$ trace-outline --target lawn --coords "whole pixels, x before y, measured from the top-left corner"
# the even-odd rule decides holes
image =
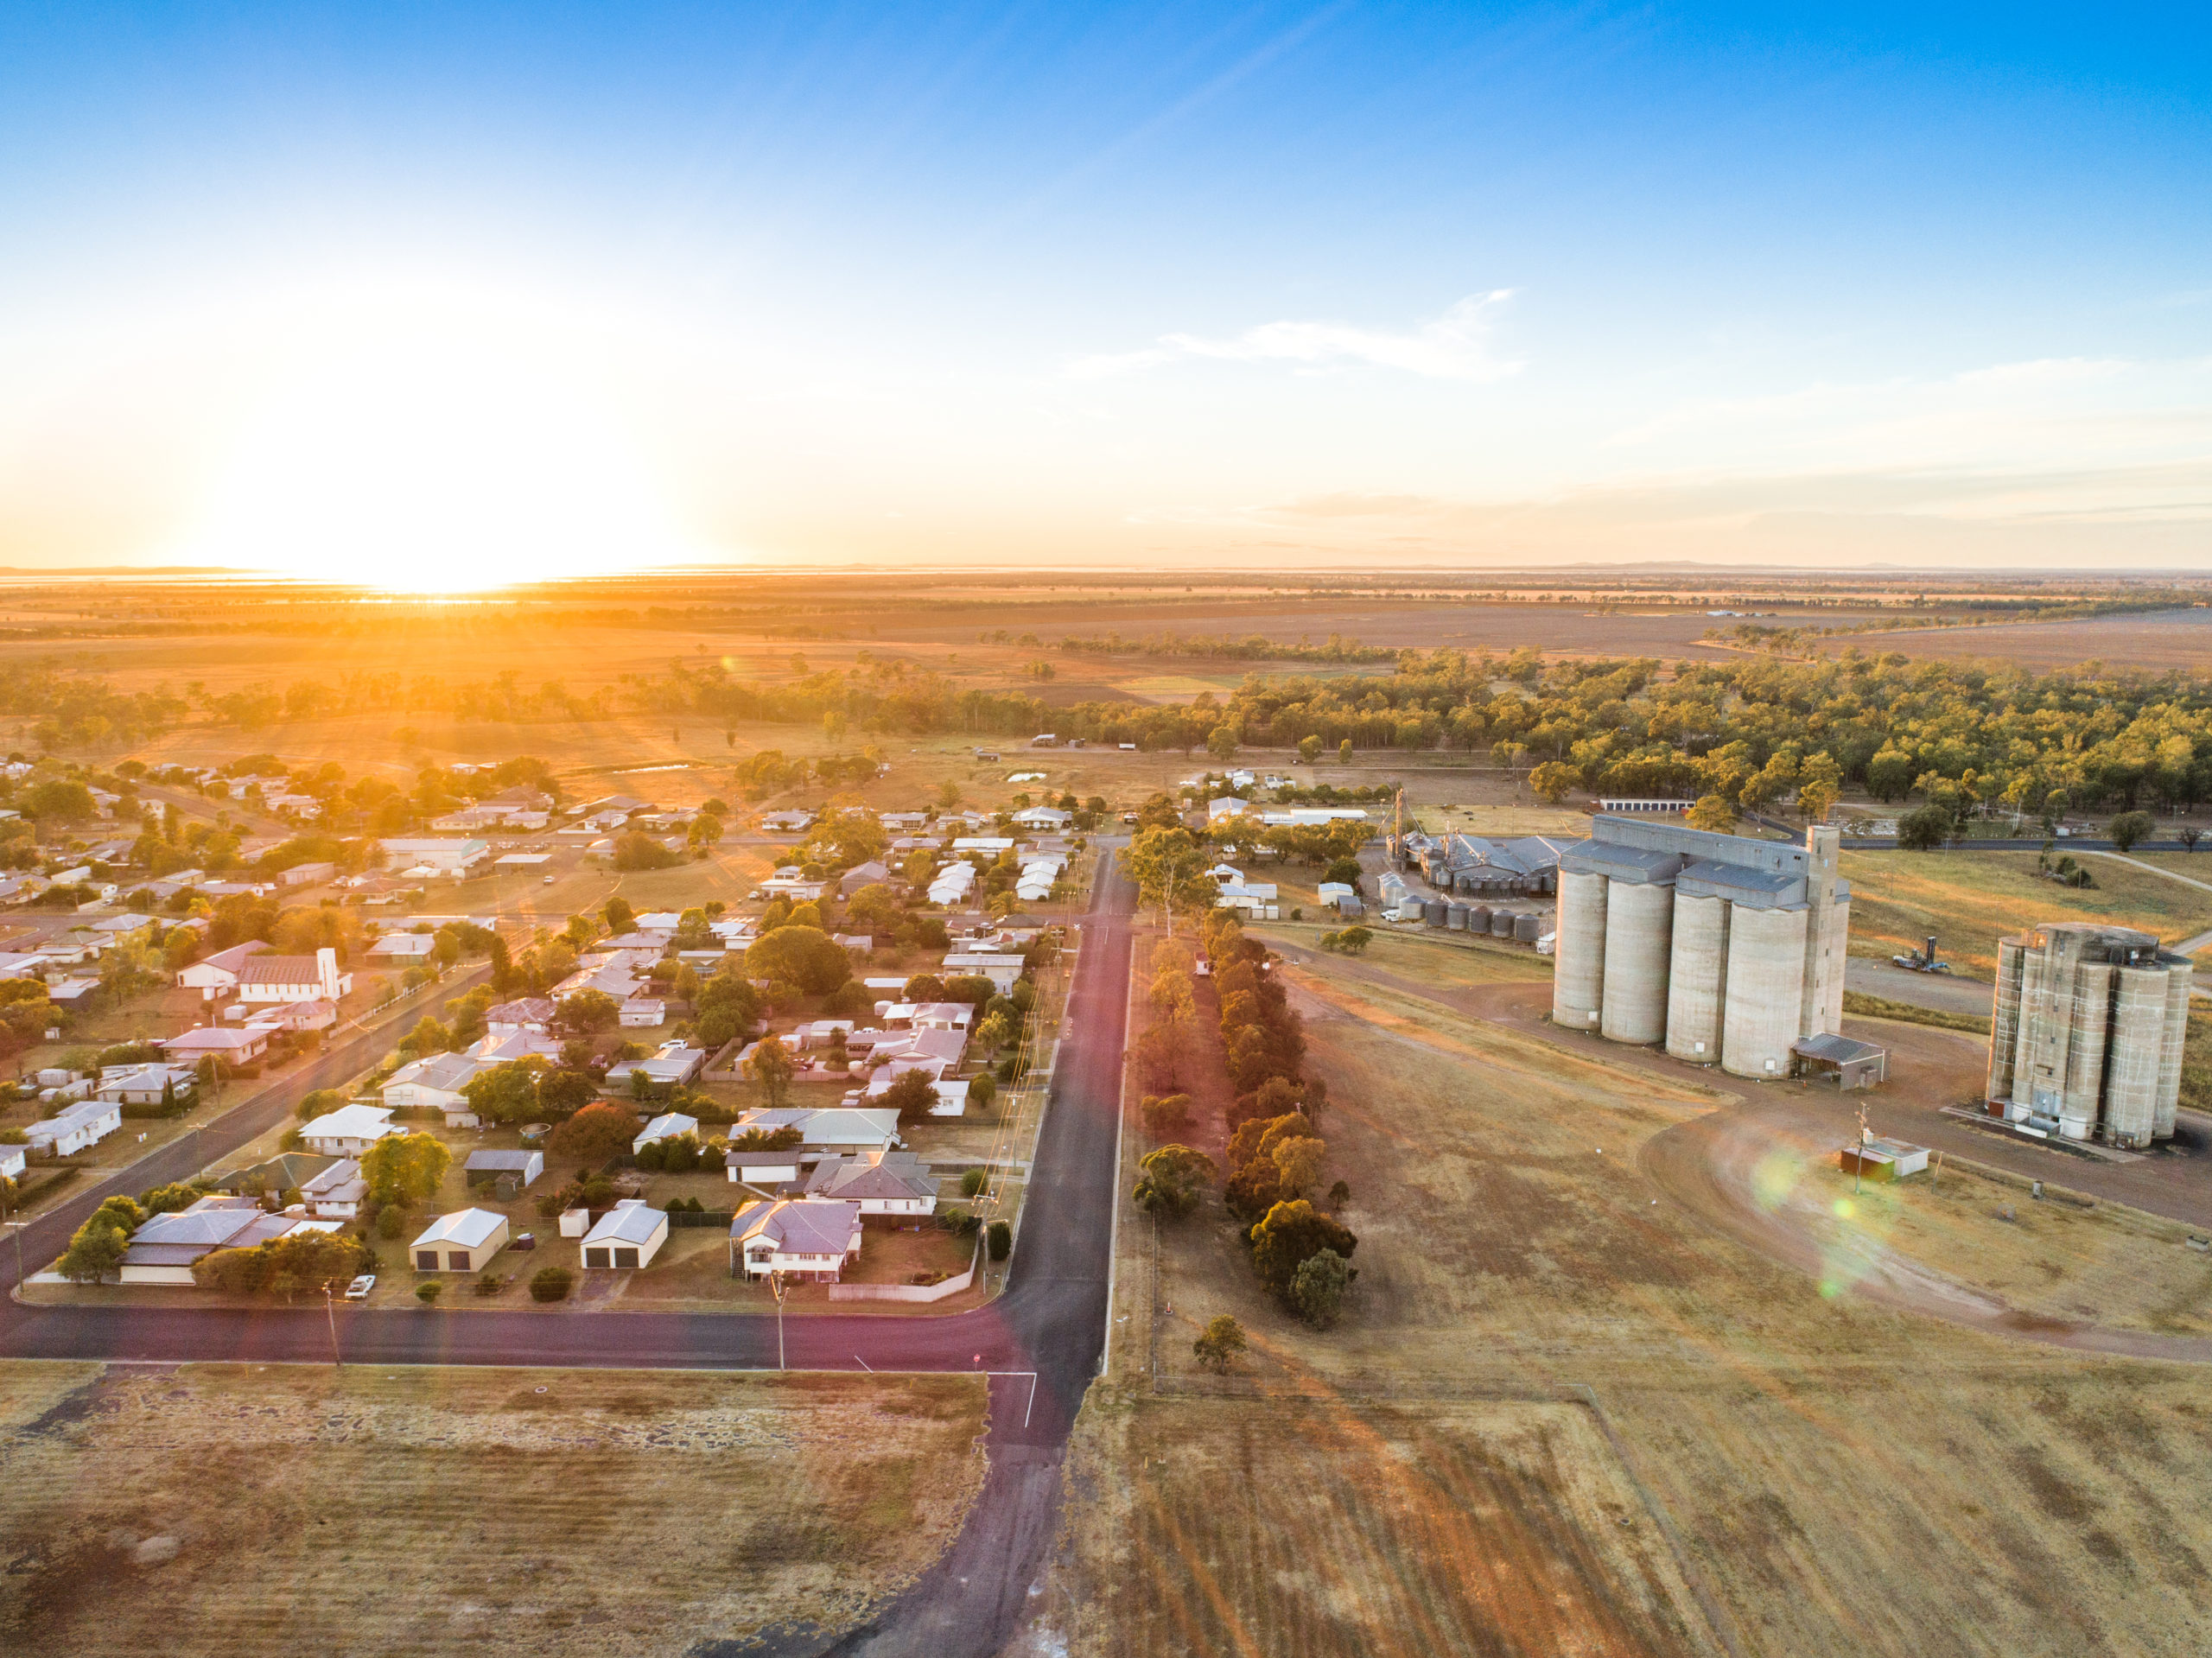
[[[15,1363],[0,1366],[0,1648],[19,1652],[136,1652],[283,1658],[318,1650],[414,1655],[489,1646],[546,1655],[661,1654],[748,1636],[767,1623],[847,1625],[927,1566],[955,1532],[981,1480],[982,1386],[963,1377],[739,1376],[661,1372],[212,1366],[145,1368]]]
[[[1217,1204],[1178,1226],[1123,1213],[1110,1368],[1077,1426],[1074,1505],[1046,1615],[1072,1654],[1482,1650],[1804,1655],[2203,1650],[2212,1627],[2212,1591],[2196,1568],[2212,1539],[2196,1474],[2212,1447],[2202,1376],[2183,1367],[2063,1353],[1896,1312],[1854,1295],[1849,1272],[1798,1273],[1712,1231],[1644,1175],[1640,1151],[1656,1135],[1730,1097],[1374,987],[1323,957],[1292,980],[1329,975],[1328,998],[1307,1001],[1308,1067],[1330,1083],[1325,1179],[1345,1179],[1359,1274],[1337,1329],[1313,1331],[1268,1301]],[[1950,1171],[1940,1194],[1918,1183],[1876,1197],[1834,1234],[1837,1261],[1869,1239],[2066,1318],[2091,1305],[2137,1329],[2203,1328],[2210,1272],[2148,1217],[2037,1206],[2016,1187],[2000,1193],[2024,1218],[1996,1221],[1999,1191]],[[1243,1323],[1252,1347],[1226,1378],[1201,1371],[1190,1351],[1197,1330],[1221,1312]],[[1850,1185],[1809,1153],[1764,1173],[1809,1206],[1851,1200]]]
[[[2046,920],[2105,922],[2153,932],[2170,943],[2212,926],[2212,893],[2107,858],[2086,857],[2097,886],[2084,891],[2037,877],[2037,854],[2026,852],[1944,851],[1929,853],[1845,852],[1841,871],[1853,886],[1851,926],[1853,954],[1883,957],[1921,945],[1930,932],[1937,936],[1939,954],[1983,981],[1994,976],[1996,939]]]

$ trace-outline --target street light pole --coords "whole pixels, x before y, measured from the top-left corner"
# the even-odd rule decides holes
[[[334,1302],[332,1291],[332,1280],[326,1280],[322,1287],[326,1301],[326,1310],[334,1355],[334,1368],[339,1368],[342,1366],[334,1321]]]

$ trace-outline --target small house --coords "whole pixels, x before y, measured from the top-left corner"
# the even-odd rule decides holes
[[[798,1147],[782,1151],[734,1150],[726,1152],[724,1160],[728,1181],[772,1192],[800,1178],[800,1153]]]
[[[668,1224],[665,1214],[639,1198],[625,1198],[603,1215],[582,1241],[582,1264],[587,1269],[638,1269],[648,1266],[667,1238]]]
[[[28,1145],[56,1156],[68,1156],[85,1151],[121,1127],[120,1104],[111,1101],[86,1100],[68,1108],[52,1119],[30,1124],[26,1130]]]
[[[297,1189],[310,1215],[321,1219],[349,1220],[356,1217],[368,1191],[357,1159],[342,1158],[300,1184]]]
[[[470,1153],[463,1166],[466,1182],[470,1185],[493,1185],[503,1176],[512,1176],[518,1189],[525,1189],[543,1175],[543,1153],[535,1150],[501,1150],[480,1149]]]
[[[980,976],[988,979],[999,994],[1007,994],[1027,969],[1026,957],[1019,954],[995,952],[950,953],[944,958],[943,968],[945,976]]]
[[[472,1208],[442,1216],[418,1236],[410,1246],[410,1261],[416,1272],[467,1272],[482,1270],[508,1242],[509,1226],[505,1217],[494,1211]]]
[[[642,996],[634,996],[621,1003],[619,1012],[619,1024],[623,1028],[656,1028],[665,1022],[667,1007],[662,999]]]
[[[300,1130],[302,1144],[310,1151],[329,1156],[358,1158],[379,1140],[393,1134],[404,1134],[408,1130],[391,1121],[391,1108],[356,1103],[352,1103],[305,1123]]]
[[[270,1032],[266,1026],[249,1025],[241,1030],[227,1030],[212,1026],[197,1027],[157,1043],[169,1060],[191,1066],[207,1058],[232,1067],[257,1064],[266,1054]]]
[[[815,1283],[836,1283],[845,1265],[860,1255],[863,1236],[859,1204],[810,1197],[760,1201],[748,1204],[734,1217],[730,1236],[731,1273],[755,1279],[778,1274]]]
[[[931,1215],[937,1205],[937,1182],[926,1166],[912,1152],[884,1151],[869,1154],[825,1158],[817,1163],[806,1185],[806,1196],[855,1203],[862,1215]]]
[[[195,1073],[189,1068],[157,1063],[104,1067],[97,1090],[98,1098],[120,1104],[162,1104],[165,1099],[183,1102],[191,1100],[196,1082]]]

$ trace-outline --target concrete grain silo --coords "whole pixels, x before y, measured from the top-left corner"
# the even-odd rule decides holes
[[[2081,1141],[2094,1137],[2117,1147],[2139,1148],[2171,1136],[2177,1109],[2192,967],[2185,958],[2162,950],[2155,937],[2135,930],[2086,924],[2051,924],[1999,942],[1986,1095],[1990,1110],[2034,1132]]]
[[[1840,1030],[1850,891],[1838,873],[1840,837],[1834,829],[1815,828],[1802,848],[1630,818],[1596,817],[1590,841],[1560,857],[1554,1022],[1632,1044],[1664,1044],[1671,1055],[1749,1077],[1779,1078],[1794,1073],[1798,1042]]]

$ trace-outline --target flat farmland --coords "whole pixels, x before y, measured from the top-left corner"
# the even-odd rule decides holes
[[[2193,1473],[2212,1446],[2202,1372],[2181,1364],[2077,1355],[1903,1312],[1715,1231],[1646,1172],[1646,1147],[1681,1125],[1741,1108],[1726,1079],[1572,1052],[1542,1034],[1455,1012],[1468,993],[1404,960],[1376,983],[1328,959],[1283,967],[1308,1012],[1309,1069],[1330,1083],[1324,1180],[1345,1179],[1359,1274],[1337,1329],[1310,1331],[1264,1298],[1218,1205],[1178,1225],[1125,1215],[1112,1365],[1082,1424],[1051,1614],[1074,1652],[1719,1652],[1798,1655],[2190,1652],[2212,1641],[2212,1529]],[[1911,1256],[2018,1249],[2023,1258],[1982,1263],[2025,1297],[2063,1253],[2054,1297],[2093,1302],[2169,1239],[2120,1225],[2024,1238],[1980,1217],[1981,1189],[1961,1183],[1941,1209],[1873,1220]],[[2202,1321],[2198,1284],[2171,1280],[2118,1309],[2123,1321],[2190,1331]],[[1189,1345],[1207,1318],[1225,1311],[1245,1324],[1252,1347],[1226,1378],[1199,1369]],[[1808,1159],[1779,1172],[1811,1204],[1831,1204],[1833,1181]],[[1441,1591],[1410,1563],[1371,1580],[1370,1560],[1466,1562]]]
[[[2197,675],[2212,672],[2212,609],[2195,608],[2037,623],[2006,623],[1973,627],[1917,629],[1857,634],[1830,645],[1831,651],[1848,643],[1870,654],[1895,651],[1914,658],[1986,659],[2042,671],[2072,668],[2094,660],[2107,669],[2158,672],[2174,669]]]
[[[926,1566],[957,1529],[980,1483],[982,1388],[969,1378],[739,1377],[645,1372],[56,1365],[0,1366],[0,1648],[16,1652],[159,1652],[181,1655],[430,1654],[481,1645],[537,1654],[677,1654],[701,1639],[735,1640],[772,1623],[842,1626]]]

